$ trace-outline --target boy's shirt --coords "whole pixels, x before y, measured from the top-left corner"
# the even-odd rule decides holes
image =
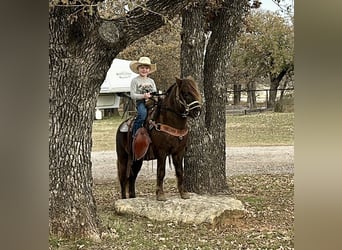
[[[143,78],[139,76],[133,78],[131,84],[130,90],[130,94],[131,98],[136,100],[139,99],[143,99],[144,95],[144,93],[151,92],[155,92],[157,91],[155,83],[153,79],[148,77],[147,78]]]

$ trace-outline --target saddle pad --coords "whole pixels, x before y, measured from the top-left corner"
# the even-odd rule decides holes
[[[123,122],[125,123],[121,124],[120,129],[119,127],[120,132],[128,132],[129,128],[128,124],[126,123],[128,122]]]
[[[119,131],[122,132],[127,132],[131,129],[133,121],[134,121],[135,117],[132,117],[122,123],[119,128]]]

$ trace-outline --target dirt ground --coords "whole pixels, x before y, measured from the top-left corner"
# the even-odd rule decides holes
[[[267,147],[230,147],[226,149],[226,170],[227,176],[246,174],[283,174],[294,173],[294,146],[269,146]],[[116,151],[103,151],[101,152],[92,152],[93,175],[94,181],[96,183],[102,183],[115,180],[117,178],[116,163]],[[156,178],[156,170],[157,164],[155,160],[153,161],[145,161],[139,174],[139,178],[150,179]],[[175,175],[173,167],[169,165],[167,159],[166,178],[174,178]]]

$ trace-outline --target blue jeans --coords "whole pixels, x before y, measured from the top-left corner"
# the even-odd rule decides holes
[[[138,101],[136,104],[137,112],[137,116],[134,123],[133,128],[133,136],[134,136],[137,130],[141,127],[142,127],[145,120],[147,116],[147,109],[144,101]]]

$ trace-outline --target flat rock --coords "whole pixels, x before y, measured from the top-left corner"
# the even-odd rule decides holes
[[[182,199],[178,196],[169,196],[167,201],[157,201],[155,197],[142,197],[127,199],[120,199],[115,202],[114,206],[116,211],[121,214],[132,214],[146,217],[152,220],[163,221],[173,221],[194,224],[208,223],[214,226],[221,225],[232,224],[237,220],[243,217],[246,211],[241,201],[225,195],[210,196],[206,195],[199,195],[192,193],[190,193],[191,199]]]

